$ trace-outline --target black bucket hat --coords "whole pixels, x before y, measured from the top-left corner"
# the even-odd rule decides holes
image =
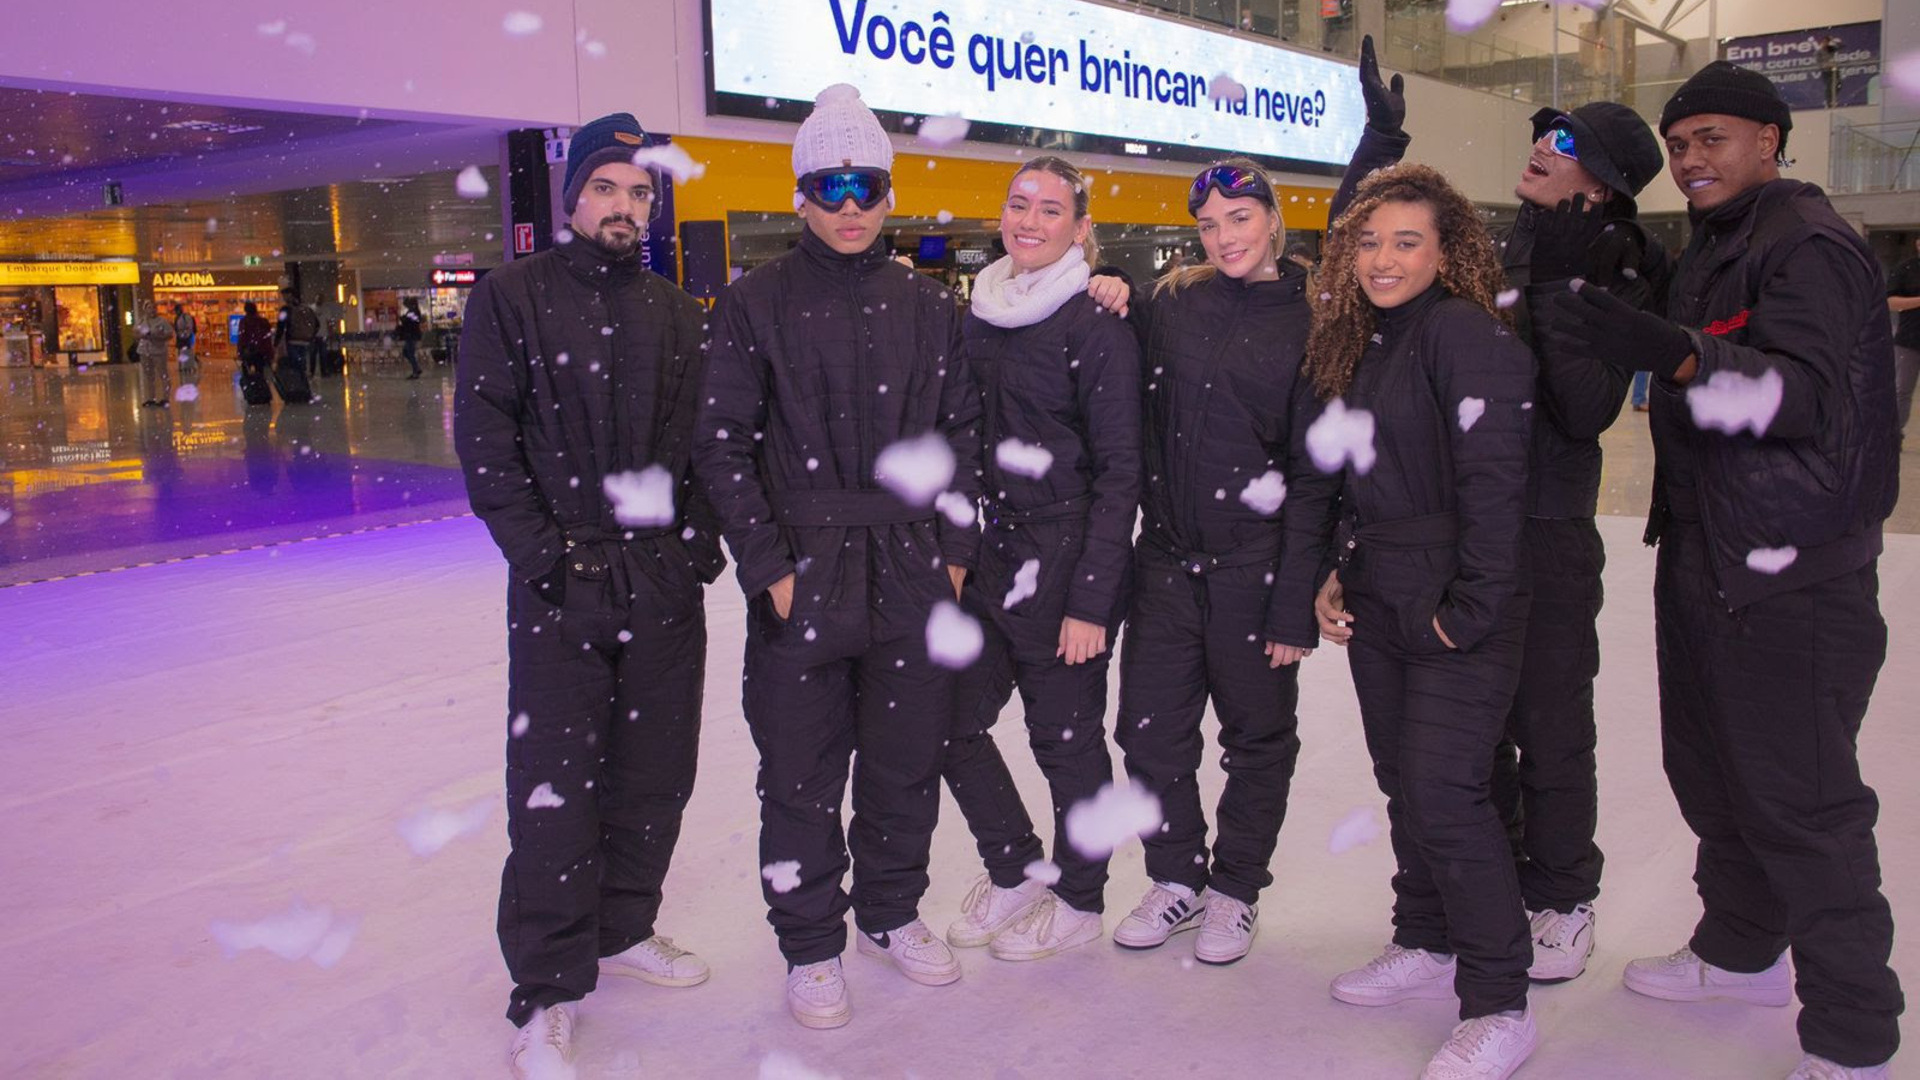
[[[1636,197],[1662,170],[1664,161],[1660,145],[1646,121],[1625,105],[1605,101],[1588,103],[1568,112],[1549,107],[1538,110],[1531,118],[1536,142],[1552,127],[1564,127],[1572,134],[1578,162],[1600,182],[1629,199]]]

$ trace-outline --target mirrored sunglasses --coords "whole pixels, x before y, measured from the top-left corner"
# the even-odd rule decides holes
[[[1573,133],[1565,127],[1555,127],[1549,129],[1543,137],[1549,139],[1549,146],[1553,153],[1572,160],[1578,160]]]

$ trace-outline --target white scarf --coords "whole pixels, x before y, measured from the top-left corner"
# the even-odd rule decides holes
[[[972,311],[988,323],[1004,329],[1024,327],[1044,321],[1075,295],[1085,291],[1090,274],[1081,246],[1075,245],[1053,264],[1035,271],[1015,273],[1010,255],[996,261],[977,274],[971,294]]]

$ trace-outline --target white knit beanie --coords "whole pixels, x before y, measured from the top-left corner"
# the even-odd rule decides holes
[[[875,168],[891,172],[894,154],[892,143],[876,116],[861,98],[858,88],[841,82],[825,88],[817,96],[814,109],[798,130],[792,152],[792,163],[796,178],[812,172],[839,167]]]

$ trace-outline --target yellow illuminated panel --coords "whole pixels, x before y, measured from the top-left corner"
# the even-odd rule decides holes
[[[673,142],[709,168],[697,182],[675,185],[675,215],[681,220],[725,220],[728,210],[792,215],[791,145],[676,136]],[[1008,183],[1018,163],[899,153],[892,171],[897,199],[896,214],[932,218],[943,210],[958,218],[997,221]],[[1093,168],[1086,174],[1093,187],[1091,213],[1098,223],[1142,225],[1192,225],[1185,200],[1192,175],[1164,175]],[[1284,221],[1289,229],[1325,230],[1332,188],[1281,185],[1274,186]],[[1194,163],[1194,174],[1205,166]]]
[[[19,285],[136,285],[140,283],[139,265],[131,262],[0,262],[0,286]]]

